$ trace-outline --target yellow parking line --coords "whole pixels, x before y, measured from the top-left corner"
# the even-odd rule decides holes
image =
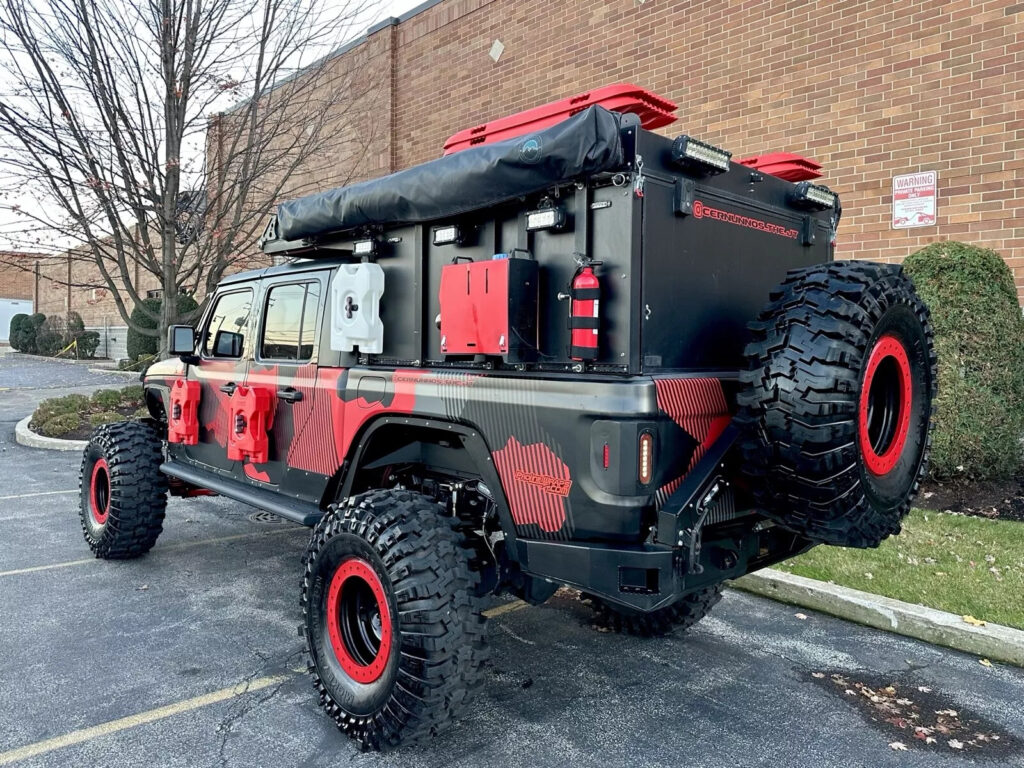
[[[528,604],[520,600],[516,600],[485,611],[482,613],[487,618],[491,618],[528,607]]]
[[[289,527],[281,530],[234,535],[191,542],[187,542],[161,547],[157,552],[172,551],[192,548],[208,544],[226,542],[252,538],[265,537],[295,532],[296,528]],[[98,558],[89,558],[79,560],[63,562],[6,571],[0,571],[0,577],[18,575],[68,567],[72,567],[99,562]]]
[[[35,497],[54,495],[73,494],[79,493],[79,489],[73,489],[71,490],[66,490],[42,492],[38,492],[22,494],[0,496],[0,501],[17,499]]]
[[[91,727],[75,731],[8,751],[0,754],[0,766],[9,764],[128,729],[143,725],[234,698],[279,684],[289,679],[292,675],[278,675],[260,678],[196,697]]]

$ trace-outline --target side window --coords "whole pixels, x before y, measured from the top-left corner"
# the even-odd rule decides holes
[[[268,293],[265,306],[263,332],[260,342],[260,358],[287,361],[306,361],[312,358],[316,328],[317,311],[319,306],[320,288],[318,281],[309,283],[280,285],[272,287]]]
[[[202,350],[204,355],[223,358],[240,358],[244,347],[244,337],[252,309],[253,292],[250,288],[245,290],[222,294],[216,300],[206,327]]]

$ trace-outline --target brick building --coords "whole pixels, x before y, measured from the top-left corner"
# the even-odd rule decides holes
[[[680,120],[660,131],[668,135],[689,133],[740,155],[787,150],[811,156],[825,166],[823,180],[844,198],[838,256],[894,261],[935,240],[958,239],[994,248],[1004,255],[1024,296],[1024,3],[1007,0],[906,0],[900,4],[875,0],[761,0],[432,0],[398,18],[386,20],[337,53],[335,67],[345,67],[354,56],[369,62],[383,88],[368,104],[360,177],[379,175],[437,157],[447,136],[464,127],[613,82],[632,82],[678,102]],[[892,176],[934,170],[938,179],[937,220],[933,225],[906,229],[892,227]],[[290,191],[304,193],[333,186],[332,156],[350,155],[350,133],[338,132],[336,148],[295,176]],[[492,48],[503,47],[496,62],[490,55]]]
[[[4,252],[0,252],[0,344],[7,344],[11,318],[16,314],[30,314],[35,306],[34,287],[34,259],[33,254]]]

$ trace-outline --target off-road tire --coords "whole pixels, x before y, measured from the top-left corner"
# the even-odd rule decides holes
[[[685,631],[704,618],[721,599],[723,585],[716,585],[688,594],[669,606],[649,613],[645,613],[609,603],[596,596],[584,594],[580,598],[592,607],[594,614],[592,624],[600,629],[644,637],[661,637],[678,630]]]
[[[146,421],[128,421],[100,426],[93,433],[84,451],[80,474],[80,519],[85,539],[96,557],[107,559],[129,559],[141,556],[153,547],[162,530],[167,498],[167,479],[159,470],[163,457],[163,443],[156,428]]]
[[[844,261],[791,271],[751,328],[754,338],[745,350],[750,368],[741,377],[736,423],[745,430],[741,446],[744,469],[760,508],[781,525],[817,542],[852,547],[874,547],[899,529],[927,470],[930,422],[936,388],[936,362],[929,313],[900,266]]]
[[[475,595],[478,579],[472,547],[440,505],[415,492],[404,490],[375,490],[356,496],[345,505],[333,505],[314,530],[304,558],[305,570],[301,597],[304,619],[299,632],[306,637],[312,675],[321,706],[363,750],[381,750],[425,740],[446,728],[480,684],[487,651],[483,600]],[[331,611],[328,598],[342,568],[355,569],[354,583],[365,592],[359,580],[380,591],[386,605],[375,599],[381,630],[375,655],[346,629],[345,591],[349,576],[343,576],[334,611],[340,625],[333,642],[327,620]],[[388,656],[374,678],[374,667],[386,646]],[[365,678],[359,682],[346,669]],[[366,664],[358,667],[359,652]]]

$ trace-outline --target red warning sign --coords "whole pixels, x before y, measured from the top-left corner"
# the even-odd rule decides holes
[[[920,173],[902,175],[893,177],[892,211],[892,228],[907,228],[936,225],[937,216],[937,174],[934,170]]]

